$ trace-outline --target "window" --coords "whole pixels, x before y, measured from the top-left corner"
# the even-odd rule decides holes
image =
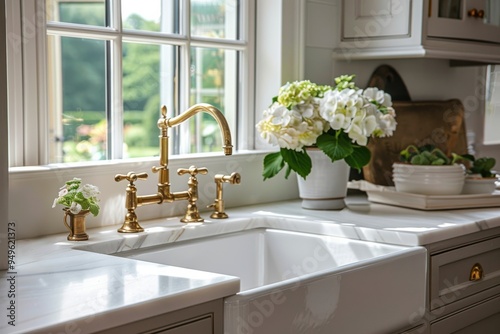
[[[489,145],[500,144],[500,134],[498,130],[498,124],[500,124],[500,66],[496,65],[489,65],[487,69],[486,90],[485,116],[484,129],[484,144]]]
[[[251,10],[249,0],[50,0],[41,1],[23,0],[22,5],[10,4],[10,10],[22,10],[23,24],[18,29],[25,33],[30,16],[37,19],[44,16],[44,23],[37,22],[44,32],[36,37],[36,67],[35,73],[26,64],[30,63],[27,55],[32,41],[28,39],[23,46],[23,84],[32,85],[38,92],[37,107],[30,111],[27,95],[30,90],[24,87],[23,116],[11,117],[11,131],[15,128],[16,134],[10,138],[10,166],[31,165],[144,157],[158,155],[158,133],[157,123],[161,105],[167,105],[169,118],[179,114],[195,103],[209,103],[220,109],[227,119],[233,134],[233,145],[236,140],[239,115],[248,112],[243,102],[251,99],[251,89],[244,83],[252,69],[250,53],[253,47],[250,42],[247,16]],[[215,120],[208,114],[201,113],[171,131],[170,152],[181,154],[218,151],[222,146],[220,133]],[[26,124],[31,112],[38,121],[36,132],[33,124]],[[37,148],[36,159],[26,142],[38,144],[29,147]]]

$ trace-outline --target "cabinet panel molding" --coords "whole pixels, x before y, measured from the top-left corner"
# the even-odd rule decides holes
[[[430,300],[440,300],[443,305],[449,304],[500,284],[500,241],[500,237],[484,241],[474,244],[431,256]],[[471,272],[476,264],[480,264],[483,269],[483,275],[481,279],[474,281],[470,280]],[[430,311],[442,305],[431,303]]]
[[[414,58],[423,57],[456,60],[481,63],[500,63],[500,8],[500,4],[492,0],[461,0],[460,12],[458,18],[440,16],[439,9],[446,4],[443,0],[391,0],[339,0],[342,6],[337,18],[341,21],[338,34],[340,35],[338,47],[334,49],[333,58],[341,60],[364,59]],[[468,10],[475,8],[483,8],[488,18],[469,17]]]
[[[464,311],[458,312],[432,324],[430,334],[473,334],[477,333],[486,334],[497,334],[500,327],[500,295],[473,307],[465,309]]]

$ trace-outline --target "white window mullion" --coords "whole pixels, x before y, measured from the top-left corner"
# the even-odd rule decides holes
[[[38,84],[40,81],[38,68],[39,62],[37,56],[41,55],[37,47],[37,25],[36,0],[26,0],[22,2],[23,21],[22,23],[23,57],[24,69],[23,73],[24,109],[24,141],[27,145],[24,145],[24,165],[38,165],[42,163],[41,159],[39,137],[40,139],[40,121],[43,117],[39,116],[46,110],[40,110],[39,99],[39,89]]]
[[[161,103],[165,104],[168,112],[170,116],[175,107],[179,105],[178,100],[179,96],[173,96],[172,92],[178,91],[178,86],[175,88],[176,82],[170,78],[175,78],[176,69],[171,65],[178,61],[177,56],[172,53],[169,45],[165,45],[166,42],[176,46],[185,45],[184,38],[179,45],[175,39],[176,44],[171,42],[174,42],[163,37],[160,46],[160,95],[160,99]],[[162,3],[161,16],[162,17],[161,26],[161,31],[168,31],[167,25],[174,21],[175,15],[177,15],[172,8],[171,4]],[[152,43],[161,41],[152,40],[151,41],[150,36],[142,36],[142,39],[138,39],[138,41],[146,41]],[[127,41],[129,40],[130,36],[129,32],[127,32]],[[160,111],[158,108],[158,116],[160,115]],[[180,78],[176,78],[178,82]]]
[[[234,136],[236,133],[236,127],[235,129],[237,115],[236,115],[238,108],[237,103],[238,95],[238,79],[241,74],[241,71],[234,71],[238,69],[237,64],[241,51],[236,51],[234,52],[226,52],[225,57],[224,80],[226,88],[224,95],[224,105],[226,108],[231,107],[235,108],[234,112],[226,112],[225,116]],[[236,26],[239,28],[238,20],[241,13],[241,6],[244,6],[245,1],[243,0],[240,6],[226,6],[226,11],[225,20],[226,24],[225,36],[230,36],[235,39],[237,38],[237,30],[235,35],[231,36],[232,29],[230,28]],[[234,138],[232,142],[236,143],[236,138]],[[227,90],[229,87],[231,90]]]
[[[254,1],[243,1],[241,5],[242,7],[240,13],[241,18],[240,35],[242,40],[246,41],[247,48],[240,53],[240,71],[241,75],[239,79],[240,91],[237,114],[237,128],[236,141],[238,145],[237,149],[246,150],[255,148],[254,140],[255,136],[255,106],[254,102],[255,78],[255,41],[253,32],[255,29],[255,20],[250,18],[255,18],[255,6]]]
[[[38,96],[38,114],[39,120],[38,129],[39,133],[38,137],[40,154],[38,163],[44,165],[49,163],[49,150],[51,142],[55,141],[54,134],[49,133],[49,119],[48,100],[47,96],[48,92],[47,85],[47,49],[46,20],[42,19],[46,17],[45,12],[45,1],[36,1],[37,9],[37,18],[36,22],[37,28],[36,32],[37,52]]]
[[[8,80],[9,87],[8,91],[9,127],[9,160],[10,166],[24,166],[24,128],[23,124],[24,120],[23,95],[23,65],[22,60],[23,46],[21,30],[22,21],[17,19],[21,17],[21,3],[17,1],[6,1],[7,47],[7,57],[9,66],[7,66]]]
[[[179,85],[180,89],[179,96],[180,101],[179,106],[180,110],[177,110],[178,113],[181,113],[189,107],[190,85],[190,66],[191,44],[190,42],[191,38],[190,20],[191,16],[191,8],[189,0],[184,0],[183,5],[185,10],[181,11],[181,23],[180,21],[181,34],[186,35],[186,44],[180,48],[180,81]],[[190,152],[190,137],[189,122],[185,122],[178,127],[179,135],[177,138],[178,140],[179,153],[181,154]]]
[[[122,89],[122,42],[120,38],[110,41],[110,53],[111,60],[110,69],[107,70],[112,72],[111,73],[109,85],[110,85],[109,94],[110,103],[108,103],[108,108],[110,108],[110,118],[109,120],[110,124],[108,136],[111,136],[111,159],[119,159],[123,158],[123,112]]]
[[[106,70],[110,73],[108,83],[111,87],[108,89],[109,95],[109,101],[107,104],[110,109],[108,114],[110,115],[108,130],[108,134],[111,138],[111,159],[119,159],[123,158],[123,145],[124,141],[123,130],[123,111],[122,88],[122,36],[121,13],[121,6],[120,1],[110,0],[110,10],[111,26],[119,32],[119,36],[110,41],[110,68]]]
[[[120,32],[122,32],[122,28],[121,9],[121,0],[108,0],[109,2],[109,7],[110,11],[111,11],[109,15],[110,19],[109,25],[113,28]]]
[[[62,72],[55,69],[61,68],[62,61],[61,52],[61,36],[53,36],[53,43],[52,47],[48,47],[48,58],[51,62],[47,62],[47,82],[53,85],[54,89],[48,90],[54,95],[49,97],[47,106],[50,113],[48,113],[50,127],[52,131],[51,135],[54,142],[48,144],[53,145],[51,149],[49,147],[49,161],[57,161],[58,152],[62,152],[63,146],[63,123],[60,121],[63,117],[63,99],[62,95],[63,90],[62,85],[63,85]]]

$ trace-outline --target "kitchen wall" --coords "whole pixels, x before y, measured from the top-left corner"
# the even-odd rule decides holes
[[[266,38],[269,43],[269,31],[275,31],[275,36],[265,50],[257,48],[257,66],[269,68],[264,74],[272,74],[271,78],[256,77],[256,109],[261,110],[267,105],[279,86],[289,80],[305,78],[320,83],[331,84],[334,77],[340,74],[353,73],[357,75],[357,82],[361,87],[365,86],[373,70],[380,64],[390,64],[402,75],[413,100],[461,98],[467,108],[466,123],[468,131],[481,132],[482,115],[480,95],[484,74],[484,67],[450,67],[447,60],[416,59],[363,61],[333,60],[332,53],[338,38],[338,0],[259,0],[258,10],[263,10],[265,5],[277,5],[272,11],[264,10],[264,14],[281,10],[286,16],[281,20],[273,20],[278,27],[268,26],[257,29],[258,39]],[[14,171],[9,176],[9,193],[5,181],[0,191],[0,215],[6,215],[7,196],[10,200],[9,219],[16,222],[17,238],[30,238],[48,234],[64,232],[61,207],[51,208],[52,202],[63,182],[74,177],[82,177],[84,182],[98,185],[101,191],[102,211],[98,217],[88,217],[88,228],[122,223],[125,212],[124,206],[126,182],[116,183],[113,178],[116,173],[139,172],[149,172],[150,178],[146,181],[137,181],[138,194],[152,194],[156,192],[156,174],[151,173],[151,167],[157,164],[156,158],[120,164],[113,162],[103,162],[99,167],[89,163],[70,170],[56,166]],[[172,187],[174,191],[186,190],[187,177],[177,176],[175,172],[177,168],[193,165],[209,167],[210,176],[200,176],[200,193],[199,208],[206,211],[205,206],[213,201],[215,194],[214,173],[240,172],[242,176],[241,185],[224,185],[224,197],[228,208],[239,206],[297,198],[297,185],[294,176],[287,180],[280,176],[264,182],[261,175],[264,153],[243,152],[232,157],[219,156],[210,158],[203,156],[187,160],[181,157],[172,158],[170,162]],[[138,208],[137,213],[141,221],[159,217],[168,217],[181,214],[186,206],[185,200],[171,204],[153,205]],[[273,64],[277,57],[282,59],[281,66]],[[2,162],[6,161],[6,152],[0,151]],[[5,131],[0,131],[0,136],[6,137]],[[0,216],[2,223],[6,224],[7,220]],[[5,146],[6,140],[0,140]],[[301,49],[295,46],[302,44]]]
[[[455,98],[460,99],[464,105],[465,113],[466,130],[474,134],[476,155],[485,155],[494,156],[500,164],[500,150],[498,146],[486,146],[482,144],[484,111],[484,97],[486,73],[486,66],[451,67],[448,60],[423,58],[397,59],[356,60],[344,59],[332,59],[333,49],[338,45],[340,33],[340,0],[306,0],[305,26],[305,53],[304,78],[323,84],[331,84],[334,77],[344,74],[355,74],[358,87],[366,87],[369,79],[374,70],[381,64],[387,64],[396,69],[404,81],[411,96],[412,100],[445,100]]]

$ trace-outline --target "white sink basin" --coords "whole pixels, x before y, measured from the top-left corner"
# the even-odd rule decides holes
[[[241,278],[241,292],[225,299],[225,333],[386,333],[410,326],[421,317],[420,313],[424,308],[426,264],[426,252],[424,248],[395,246],[328,236],[271,229],[253,229],[240,232],[179,242],[114,254],[122,257],[237,276]]]

